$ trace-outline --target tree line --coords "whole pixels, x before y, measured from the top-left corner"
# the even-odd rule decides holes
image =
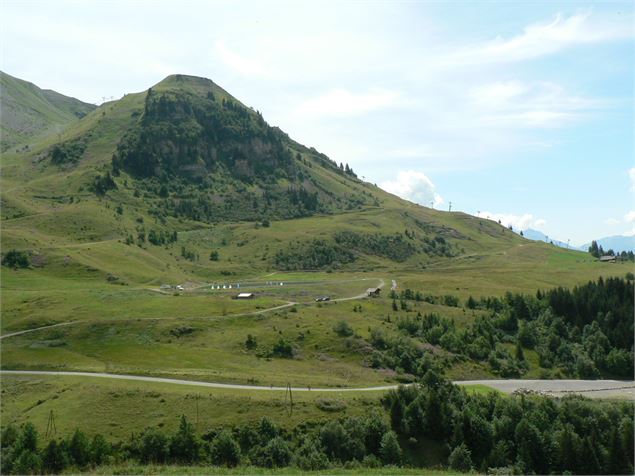
[[[635,261],[635,255],[632,251],[628,251],[616,252],[612,249],[604,250],[602,246],[597,243],[594,239],[588,249],[589,253],[596,258],[600,258],[602,256],[614,256],[623,260]]]
[[[153,426],[120,441],[108,442],[100,433],[90,438],[78,430],[66,438],[44,441],[30,422],[18,428],[10,424],[2,432],[2,474],[58,474],[63,471],[83,471],[105,464],[115,465],[130,462],[146,464],[206,465],[231,467],[246,465],[268,468],[292,467],[302,470],[316,470],[342,467],[363,469],[387,466],[421,467],[440,466],[463,472],[475,470],[492,474],[633,474],[633,405],[626,402],[590,400],[579,396],[569,396],[559,399],[532,394],[505,396],[498,393],[472,394],[444,379],[435,370],[428,370],[419,384],[392,390],[381,399],[382,406],[364,416],[306,422],[289,429],[281,428],[268,418],[240,425],[210,428],[199,434],[184,415],[177,429],[171,434]],[[423,448],[436,447],[434,459],[422,460]]]
[[[445,352],[438,352],[434,359],[448,367],[465,359],[476,361],[488,367],[493,373],[505,378],[520,377],[530,369],[524,352],[531,350],[537,353],[543,377],[610,378],[633,378],[633,314],[634,303],[632,274],[625,278],[600,279],[571,289],[561,287],[546,291],[538,291],[535,296],[507,293],[504,297],[468,298],[465,303],[466,310],[482,310],[468,325],[460,327],[451,319],[435,313],[412,315],[409,301],[426,301],[458,307],[460,301],[454,297],[434,298],[409,289],[392,293],[394,317],[399,334],[390,335],[380,328],[371,329],[370,348],[358,336],[356,348],[367,355],[367,361],[375,368],[388,368],[419,378],[429,369],[424,358],[433,354],[431,350],[421,346],[421,343],[432,345]]]

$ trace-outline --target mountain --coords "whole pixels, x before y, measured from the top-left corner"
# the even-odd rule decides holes
[[[185,75],[173,75],[152,87],[144,95],[142,108],[135,112],[135,119],[117,145],[112,161],[115,175],[121,170],[134,177],[145,190],[158,198],[172,198],[159,204],[164,213],[210,222],[228,219],[288,218],[353,209],[365,205],[377,205],[376,201],[349,167],[340,167],[325,156],[294,142],[280,129],[268,125],[260,113],[247,107],[209,80]],[[345,183],[348,189],[346,194],[339,188]]]
[[[0,72],[0,101],[2,105],[2,114],[0,114],[0,128],[1,132],[0,151],[5,151],[10,148],[19,145],[23,145],[47,134],[60,133],[65,127],[83,117],[95,108],[95,106],[50,90],[41,89],[31,83],[14,77],[4,72]]]
[[[463,266],[480,273],[486,259],[494,268],[515,270],[531,264],[531,273],[538,272],[546,287],[551,272],[535,265],[537,261],[548,267],[557,261],[554,248],[540,242],[528,247],[525,240],[495,222],[463,214],[438,211],[408,202],[359,179],[347,164],[338,164],[317,150],[298,143],[209,79],[178,74],[169,76],[147,90],[105,103],[67,126],[62,132],[41,136],[30,148],[4,152],[0,175],[3,247],[45,256],[48,263],[60,263],[71,258],[82,269],[92,269],[102,277],[117,276],[130,283],[165,282],[185,280],[204,281],[230,275],[246,276],[269,271],[360,271],[396,269],[418,272],[431,266]],[[19,110],[26,110],[30,95],[14,96]],[[220,259],[205,259],[213,250]]]
[[[532,229],[528,229],[523,231],[523,236],[528,239],[536,241],[540,241],[552,243],[557,246],[564,248],[574,250],[585,251],[587,250],[580,247],[576,247],[565,242],[555,239],[549,237],[543,233],[537,230]]]
[[[611,236],[602,238],[595,240],[599,246],[600,246],[606,251],[611,250],[611,248],[614,252],[631,251],[635,252],[635,236],[614,235],[616,236]],[[592,243],[588,243],[581,246],[580,248],[584,250],[588,250]]]
[[[600,277],[624,276],[633,269],[630,262],[601,263],[589,255],[522,238],[494,221],[456,212],[437,211],[405,201],[357,178],[351,168],[297,142],[209,79],[173,74],[150,88],[103,104],[58,132],[34,136],[29,147],[10,147],[0,161],[0,236],[3,254],[0,285],[2,369],[105,372],[266,386],[363,387],[413,381],[439,371],[454,379],[568,375],[579,367],[592,379],[595,364],[582,351],[589,339],[537,302],[537,291],[583,284]],[[65,376],[59,386],[73,388],[73,396],[40,383],[24,385],[19,382],[2,389],[18,425],[35,415],[41,434],[53,409],[65,431],[74,431],[75,421],[89,422],[121,436],[159,425],[174,429],[170,417],[195,402],[187,388],[165,400],[149,390],[129,392],[118,383],[110,389],[89,380],[77,387]],[[226,389],[200,401],[224,415],[224,422],[207,420],[200,428],[214,428],[240,420],[247,425],[268,416],[290,420],[280,403],[263,394],[262,407],[241,391]],[[355,415],[372,410],[365,401],[352,409],[337,399],[323,407],[304,399],[293,414],[296,422]],[[627,340],[628,332],[604,319],[595,337]],[[618,352],[604,352],[616,366],[628,367],[630,343]],[[559,331],[559,355],[551,353],[548,339],[557,323]],[[535,346],[515,345],[530,323]],[[100,418],[69,418],[67,409],[78,409]],[[560,290],[554,304],[597,310],[591,306],[571,306]],[[237,299],[237,289],[254,294],[253,299]],[[26,413],[23,402],[45,402]],[[120,415],[135,414],[137,423],[122,421]],[[251,413],[237,417],[235,408],[245,408]],[[221,407],[215,395],[227,391]],[[629,303],[621,299],[620,316]],[[17,387],[30,394],[12,393]]]

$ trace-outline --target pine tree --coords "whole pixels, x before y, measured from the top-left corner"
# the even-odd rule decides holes
[[[630,469],[630,462],[622,443],[618,429],[614,428],[611,432],[608,450],[607,466],[608,474],[631,474]]]
[[[463,443],[454,448],[448,459],[448,465],[453,469],[457,471],[464,472],[469,472],[472,468],[472,464],[471,453],[467,446]]]
[[[71,439],[68,446],[70,455],[75,465],[81,468],[86,466],[90,460],[90,447],[89,442],[85,434],[79,430],[76,430]]]
[[[601,473],[601,469],[595,447],[592,443],[590,438],[586,437],[583,441],[582,450],[580,456],[580,460],[579,469],[582,474],[592,475]]]
[[[557,437],[557,450],[560,472],[569,471],[577,474],[580,457],[580,439],[573,429],[571,425],[567,424]]]
[[[44,451],[42,459],[42,468],[43,472],[53,474],[60,474],[68,463],[66,456],[61,445],[58,444],[55,440],[51,440]]]
[[[600,256],[598,246],[596,241],[594,240],[593,240],[588,250],[589,253],[593,256],[597,258]]]
[[[390,431],[385,433],[381,440],[380,449],[380,455],[382,462],[386,465],[399,465],[402,459],[402,451],[398,441],[396,433],[394,431]]]
[[[179,428],[176,433],[172,438],[170,442],[170,455],[178,461],[190,463],[198,460],[200,444],[194,430],[193,426],[189,423],[183,414],[181,417]]]

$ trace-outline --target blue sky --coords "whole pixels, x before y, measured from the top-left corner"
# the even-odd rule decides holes
[[[519,228],[534,227],[555,238],[578,244],[606,235],[635,233],[635,166],[633,158],[633,89],[634,57],[633,2],[330,2],[118,2],[2,1],[2,71],[92,103],[145,89],[173,72],[209,77],[248,105],[260,110],[271,124],[279,126],[297,140],[350,165],[364,178],[413,201],[446,209],[451,201],[454,209],[495,218]]]

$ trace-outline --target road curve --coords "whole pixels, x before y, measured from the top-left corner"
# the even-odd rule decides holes
[[[530,390],[555,396],[561,396],[571,393],[583,394],[593,398],[614,398],[635,399],[635,381],[599,380],[517,380],[485,380],[453,381],[458,385],[484,385],[498,390],[504,393],[512,393],[518,390]],[[212,388],[263,391],[286,391],[287,387],[233,384],[155,377],[120,374],[84,372],[60,371],[0,370],[0,375],[73,376],[77,377],[100,378],[174,384]],[[321,388],[291,387],[293,392],[363,392],[386,391],[396,388],[400,385],[381,386],[350,388]]]

